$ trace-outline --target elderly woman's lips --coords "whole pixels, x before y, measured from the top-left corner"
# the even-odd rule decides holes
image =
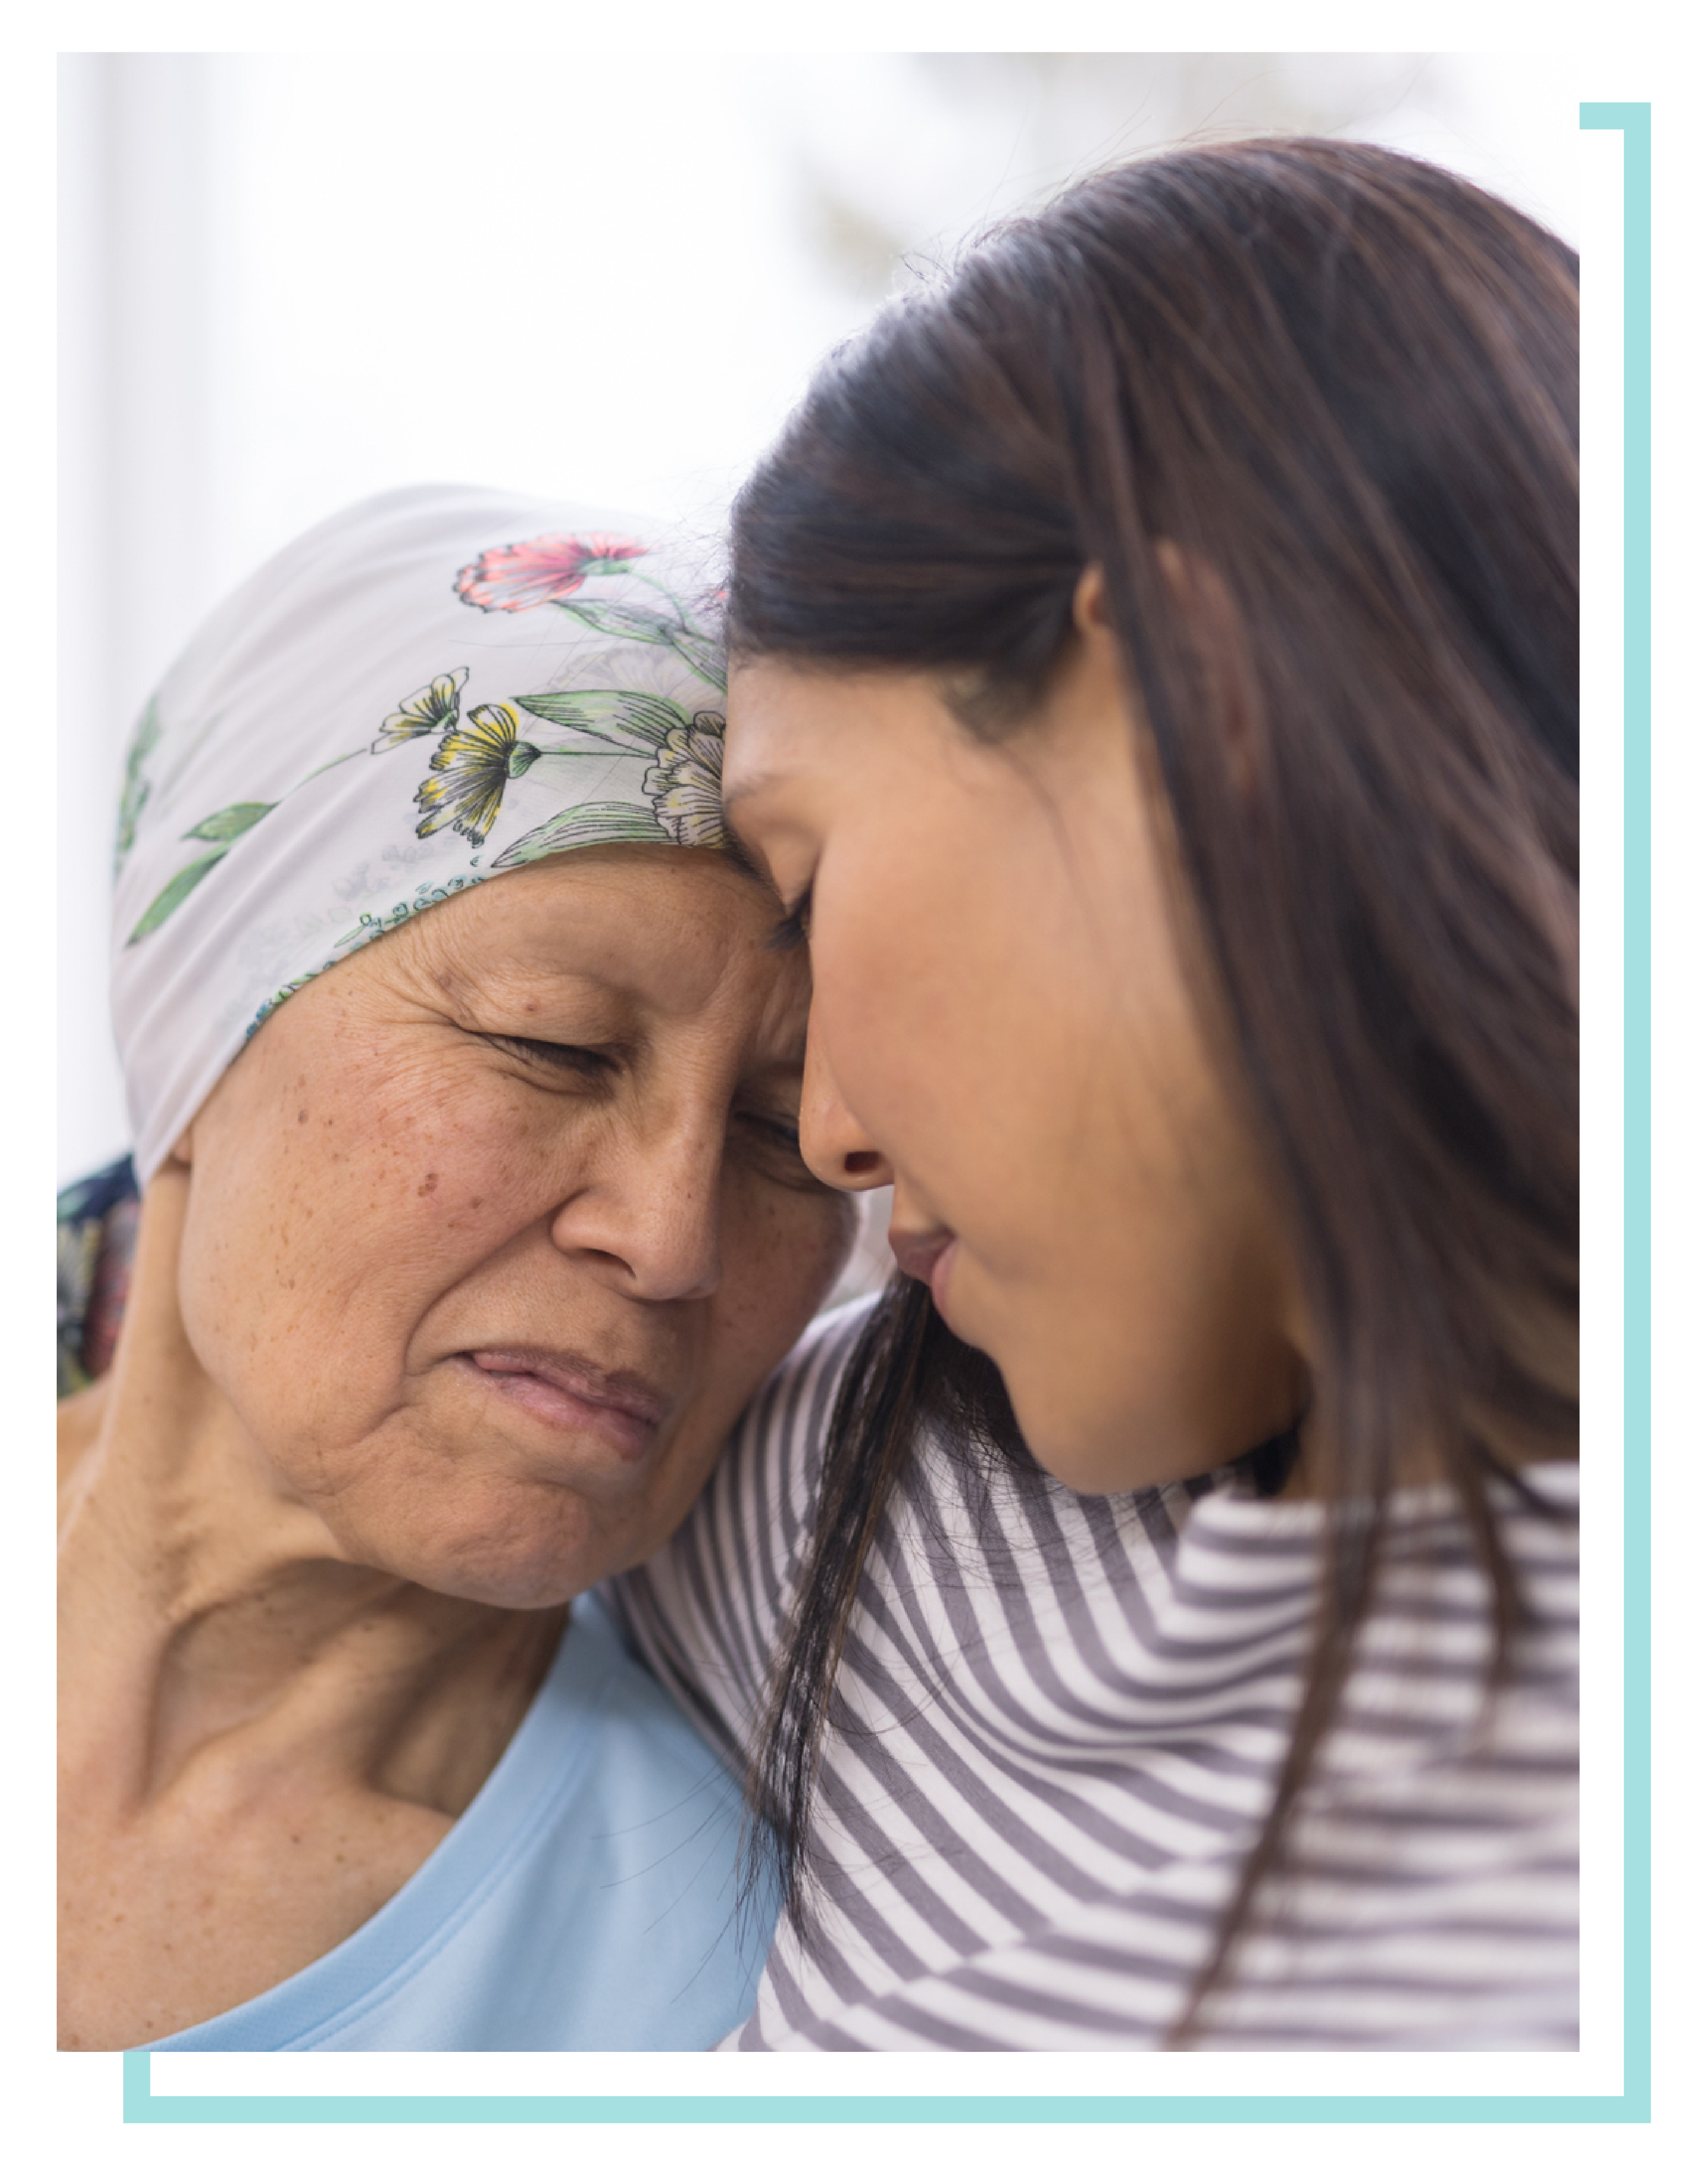
[[[569,1431],[592,1431],[609,1439],[631,1459],[645,1451],[669,1405],[658,1392],[632,1372],[605,1372],[579,1357],[553,1351],[520,1348],[468,1351],[461,1358],[483,1374],[493,1388],[544,1422]]]

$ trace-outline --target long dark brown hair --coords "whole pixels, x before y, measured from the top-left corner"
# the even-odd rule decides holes
[[[1189,150],[1106,170],[983,239],[945,279],[901,302],[829,361],[736,506],[729,610],[732,649],[832,669],[932,671],[971,732],[996,736],[1028,713],[1065,653],[1080,575],[1099,565],[1134,713],[1172,818],[1202,994],[1277,1181],[1314,1335],[1311,1412],[1328,1515],[1314,1644],[1274,1802],[1176,2034],[1188,2036],[1283,1848],[1289,1815],[1334,1716],[1380,1559],[1386,1507],[1401,1464],[1425,1451],[1451,1484],[1490,1585],[1496,1679],[1523,1613],[1496,1518],[1529,1459],[1574,1451],[1577,1418],[1577,650],[1576,258],[1512,206],[1431,166],[1373,147],[1302,139]],[[883,1300],[857,1352],[835,1410],[808,1553],[752,1778],[755,1802],[783,1842],[791,1913],[805,1914],[815,1765],[866,1554],[921,1427],[1025,1462],[997,1374],[938,1321],[924,1290],[903,1281]]]

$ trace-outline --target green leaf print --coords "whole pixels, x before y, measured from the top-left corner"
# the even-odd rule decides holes
[[[572,848],[622,843],[669,843],[671,836],[655,818],[626,803],[581,805],[565,812],[515,841],[493,862],[493,871],[511,868]]]
[[[223,845],[209,855],[181,870],[154,899],[129,936],[127,944],[135,944],[161,926],[225,855],[228,847]]]
[[[553,602],[558,608],[598,632],[625,640],[672,647],[680,623],[653,608],[614,599],[591,597],[559,597]]]
[[[180,837],[228,844],[245,832],[277,806],[261,802],[236,803],[202,820]]]
[[[158,741],[162,732],[157,696],[151,697],[139,721],[127,753],[113,853],[113,873],[116,878],[134,844],[136,827],[152,789],[141,768]]]
[[[599,632],[623,640],[654,644],[674,650],[695,674],[721,691],[726,685],[721,647],[689,624],[682,614],[665,614],[656,609],[617,600],[564,597],[553,601],[558,608]]]
[[[559,728],[582,733],[602,743],[649,756],[655,755],[672,730],[689,725],[689,714],[683,707],[665,697],[626,690],[556,691],[514,698],[520,708]]]
[[[720,692],[726,690],[726,674],[723,647],[692,628],[685,625],[671,637],[673,647],[695,673]]]

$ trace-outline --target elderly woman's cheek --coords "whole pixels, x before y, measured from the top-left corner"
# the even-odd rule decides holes
[[[186,1222],[179,1260],[179,1298],[186,1329],[203,1368],[252,1421],[265,1412],[284,1438],[314,1418],[326,1426],[328,1358],[337,1355],[348,1395],[364,1390],[383,1352],[399,1346],[399,1272],[433,1252],[430,1238],[418,1229],[425,1208],[406,1184],[422,1147],[389,1133],[361,1079],[338,1092],[330,1055],[315,1064],[288,1010],[269,1025],[274,1047],[253,1050],[251,1069],[234,1068],[196,1123]],[[300,1021],[309,1025],[316,1010],[305,1005]]]
[[[766,1184],[750,1189],[726,1252],[725,1285],[732,1325],[741,1327],[742,1348],[763,1374],[770,1370],[823,1304],[850,1256],[858,1222],[853,1198],[826,1189]]]

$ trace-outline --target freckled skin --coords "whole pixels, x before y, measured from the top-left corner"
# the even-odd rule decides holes
[[[851,1212],[807,1174],[774,1125],[794,1115],[805,992],[801,964],[763,950],[775,905],[716,858],[607,850],[480,889],[484,919],[447,906],[310,985],[269,1022],[216,1091],[193,1129],[180,1290],[190,1340],[236,1409],[356,1550],[455,1593],[524,1605],[582,1585],[578,1555],[597,1539],[601,1572],[640,1557],[679,1516],[755,1379],[787,1347],[846,1249]],[[564,1345],[662,1381],[672,1414],[638,1468],[599,1445],[550,1451],[447,1361],[471,1347]],[[333,1157],[271,1120],[305,1076],[324,1083],[338,1118]],[[530,1063],[486,1039],[505,1031],[622,1055],[595,1080]],[[576,974],[565,975],[559,926],[581,916]],[[273,1299],[256,1302],[256,1257],[273,1260]],[[247,1150],[259,1136],[278,1146],[266,1169]],[[659,880],[673,884],[675,913],[660,922]],[[222,1357],[257,1356],[262,1383]],[[636,950],[625,919],[650,932]]]
[[[768,950],[775,901],[714,854],[637,847],[585,851],[507,875],[445,904],[313,981],[271,1017],[216,1089],[146,1193],[130,1302],[113,1372],[62,1412],[61,2045],[107,2050],[154,2039],[269,1988],[339,1943],[392,1896],[466,1807],[518,1724],[557,1640],[565,1600],[654,1550],[685,1513],[736,1415],[835,1281],[852,1236],[850,1201],[813,1180],[793,1145],[807,1003],[804,962]],[[529,1411],[467,1359],[487,1349],[561,1350],[645,1382],[659,1413],[639,1446]]]

